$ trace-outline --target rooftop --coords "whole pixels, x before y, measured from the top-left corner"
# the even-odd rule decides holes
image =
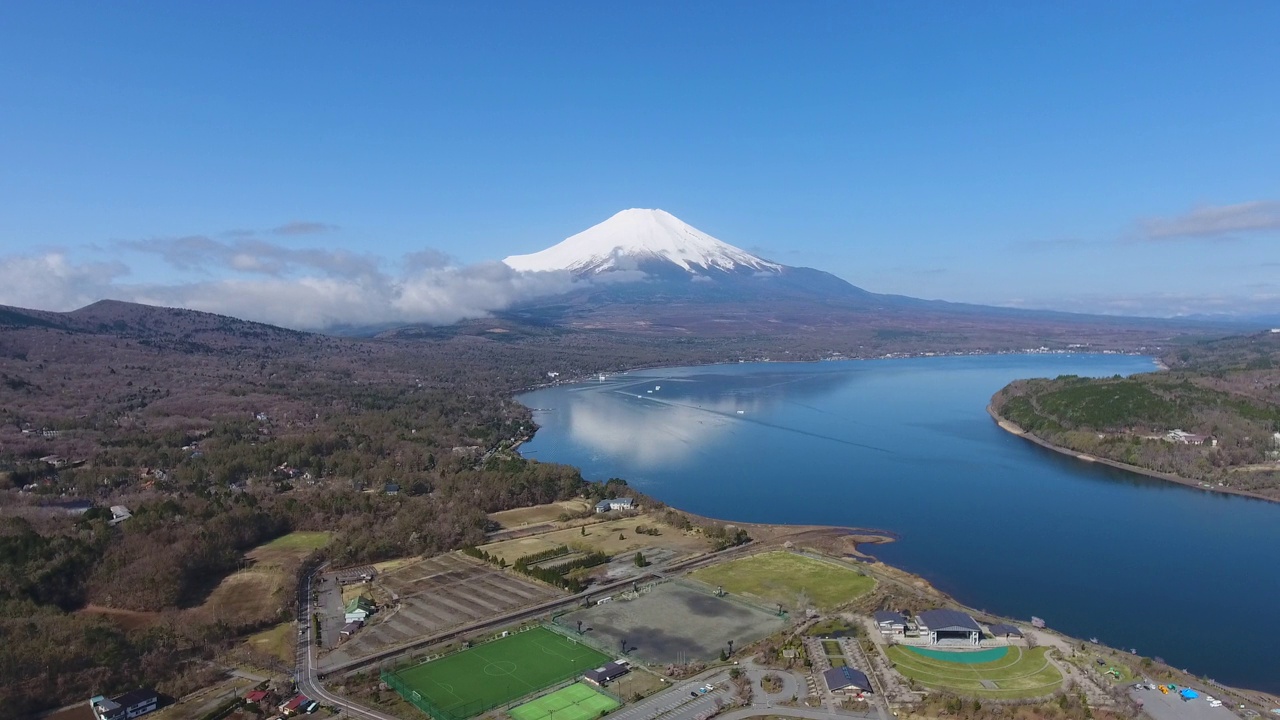
[[[871,691],[871,684],[866,674],[854,668],[847,666],[827,669],[822,675],[830,690],[835,691],[851,687],[866,691]]]
[[[921,612],[918,616],[921,623],[931,631],[972,631],[981,633],[981,628],[973,618],[966,613],[960,611],[947,609],[938,609]]]

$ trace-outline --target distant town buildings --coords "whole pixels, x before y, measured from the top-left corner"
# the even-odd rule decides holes
[[[1187,432],[1180,429],[1175,429],[1166,433],[1163,439],[1169,442],[1192,445],[1203,445],[1208,444],[1212,446],[1217,446],[1217,440],[1211,436],[1192,433]]]

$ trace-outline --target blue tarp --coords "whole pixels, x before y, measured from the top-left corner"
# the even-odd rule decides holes
[[[1184,688],[1180,693],[1184,699],[1194,699],[1199,697],[1197,692],[1189,688]]]

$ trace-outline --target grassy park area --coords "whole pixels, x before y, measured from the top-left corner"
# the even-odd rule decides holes
[[[795,611],[800,594],[807,596],[810,604],[820,609],[829,610],[845,605],[872,589],[875,583],[873,579],[841,565],[783,551],[775,551],[731,561],[694,571],[689,577],[709,585],[721,587],[728,593],[749,596],[769,604],[780,604]]]
[[[610,657],[541,626],[481,645],[464,651],[389,674],[388,682],[409,702],[429,706],[437,711],[439,717],[468,718],[542,689],[609,661]]]
[[[1034,698],[1051,694],[1061,687],[1062,675],[1045,657],[1046,647],[1026,649],[1014,646],[971,652],[952,652],[892,645],[886,653],[898,672],[928,688],[946,690],[969,696],[1004,699]]]

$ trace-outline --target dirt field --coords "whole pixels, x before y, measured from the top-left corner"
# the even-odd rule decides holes
[[[591,507],[587,500],[577,499],[492,513],[488,515],[489,519],[500,524],[503,529],[512,529],[526,525],[556,521],[565,513],[573,514],[583,512]]]
[[[523,579],[457,553],[452,553],[406,564],[379,577],[375,584],[376,594],[399,598],[399,607],[389,607],[373,617],[375,621],[338,647],[325,662],[335,662],[356,658],[460,625],[466,624],[563,595],[559,590],[543,584]]]
[[[190,611],[209,619],[221,620],[233,624],[257,623],[278,618],[281,609],[292,603],[292,593],[287,587],[290,575],[301,561],[311,552],[327,544],[332,536],[326,532],[294,532],[255,548],[244,555],[252,563],[249,568],[232,574],[220,583],[201,606]]]
[[[687,533],[658,522],[647,513],[638,516],[559,530],[543,534],[485,545],[482,549],[511,563],[521,557],[563,545],[601,551],[609,555],[632,554],[637,550],[648,548],[664,548],[674,552],[674,556],[683,557],[708,552],[712,544],[700,534]],[[636,533],[635,528],[640,525],[658,530],[660,534],[656,536]]]
[[[94,605],[89,605],[76,612],[80,614],[104,616],[125,630],[143,630],[160,622],[163,618],[162,613],[152,612],[144,612],[125,610]]]
[[[788,623],[785,619],[756,608],[721,598],[676,582],[661,583],[630,601],[616,596],[614,600],[559,617],[556,622],[566,628],[576,629],[578,620],[583,621],[584,636],[603,649],[621,650],[622,640],[626,639],[629,655],[654,664],[681,663],[716,659],[731,639],[740,648],[781,629]]]
[[[251,636],[247,639],[246,644],[256,651],[273,657],[291,666],[295,660],[295,644],[297,633],[297,625],[293,622],[284,622],[270,629]]]

